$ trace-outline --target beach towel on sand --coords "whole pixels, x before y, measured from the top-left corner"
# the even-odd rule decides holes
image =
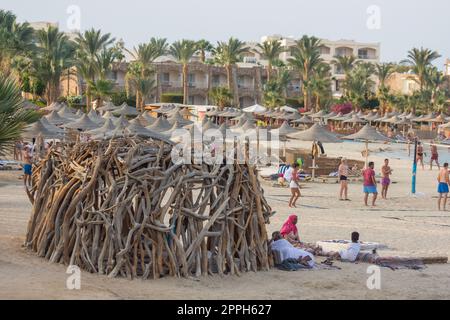
[[[374,264],[383,267],[389,268],[392,270],[407,269],[416,270],[420,270],[425,268],[424,262],[419,259],[410,258],[392,257],[380,257],[376,254],[368,253],[360,253],[358,256],[356,261],[359,262]]]

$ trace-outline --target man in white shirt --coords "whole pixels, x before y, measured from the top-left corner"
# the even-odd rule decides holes
[[[278,252],[281,262],[288,259],[294,259],[298,260],[300,264],[304,264],[310,267],[313,267],[315,263],[314,260],[314,256],[308,252],[294,247],[290,242],[286,240],[282,237],[280,232],[273,232],[272,238],[271,249]]]
[[[353,232],[351,236],[352,240],[352,242],[347,249],[327,254],[328,257],[346,262],[355,262],[359,254],[361,249],[361,245],[359,242],[359,236],[360,236],[358,232]]]

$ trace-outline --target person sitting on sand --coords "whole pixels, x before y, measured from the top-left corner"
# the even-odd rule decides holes
[[[271,249],[278,252],[280,256],[283,261],[287,259],[296,259],[299,263],[309,267],[313,267],[315,263],[314,260],[314,256],[308,252],[294,247],[290,242],[283,238],[282,234],[279,232],[274,232],[272,235],[272,239],[270,245]]]
[[[358,232],[353,232],[351,236],[352,243],[348,246],[348,248],[344,250],[340,250],[339,252],[333,252],[328,254],[329,258],[348,262],[355,262],[361,250],[361,245],[359,242],[359,238],[360,236]]]
[[[384,165],[382,168],[382,182],[381,180],[382,188],[382,198],[386,200],[389,187],[391,183],[390,176],[392,174],[392,170],[390,166],[389,165],[389,159],[385,159],[384,164]]]
[[[372,206],[374,207],[378,195],[377,186],[377,182],[375,178],[374,163],[375,162],[370,162],[368,168],[366,168],[363,172],[364,184],[364,188],[363,188],[365,196],[364,199],[365,205],[368,206],[368,200],[369,194],[373,194],[372,202]]]
[[[290,242],[290,243],[295,244],[301,243],[299,236],[297,225],[298,221],[298,216],[296,215],[291,215],[283,225],[280,232],[283,238]]]
[[[443,168],[441,169],[440,170],[438,177],[438,194],[439,192],[438,207],[439,211],[441,211],[441,203],[443,199],[443,208],[444,212],[446,210],[446,206],[449,190],[450,179],[449,178],[449,173],[448,169],[449,165],[448,163],[445,163]]]

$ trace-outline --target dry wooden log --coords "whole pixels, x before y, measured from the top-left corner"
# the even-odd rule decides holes
[[[66,144],[53,151],[35,167],[32,179],[33,186],[29,191],[33,208],[27,229],[26,246],[51,262],[77,265],[84,270],[114,277],[121,276],[130,278],[155,279],[167,275],[181,277],[207,275],[213,273],[238,275],[242,272],[265,270],[269,268],[266,225],[273,213],[265,198],[257,177],[256,169],[248,164],[173,164],[171,158],[172,145],[164,141],[122,138],[107,141],[71,144]]]

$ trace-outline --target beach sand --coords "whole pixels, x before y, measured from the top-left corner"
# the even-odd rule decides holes
[[[5,299],[450,299],[450,265],[431,265],[422,271],[381,269],[381,290],[369,290],[366,285],[368,264],[335,263],[342,270],[330,270],[287,272],[275,270],[264,272],[244,274],[240,277],[219,276],[196,279],[181,279],[167,278],[154,281],[114,279],[82,272],[81,290],[69,291],[66,287],[66,268],[62,265],[55,265],[39,258],[22,248],[31,207],[23,188],[22,181],[18,179],[20,172],[0,172],[0,298]],[[394,255],[413,257],[428,256],[450,256],[450,212],[437,212],[436,183],[437,171],[418,170],[418,196],[410,196],[411,161],[391,159],[391,165],[394,172],[389,201],[379,200],[376,209],[364,207],[362,200],[362,187],[360,183],[351,183],[349,193],[352,202],[341,202],[337,200],[338,184],[305,183],[298,209],[288,209],[289,189],[271,187],[269,183],[263,183],[267,199],[277,213],[272,219],[268,229],[269,233],[279,229],[289,214],[298,214],[301,239],[308,242],[333,239],[349,239],[351,231],[360,231],[362,241],[378,242],[387,245],[388,249],[378,251],[381,256]],[[324,144],[328,156],[343,156],[350,159],[364,160],[360,157],[364,146],[360,143]],[[405,146],[396,145],[392,146],[373,144],[369,149],[389,148],[397,152],[404,152]],[[375,161],[378,174],[383,160],[383,154],[372,154],[370,160]],[[310,148],[310,143],[289,142],[289,147]],[[265,168],[263,174],[274,170]]]

